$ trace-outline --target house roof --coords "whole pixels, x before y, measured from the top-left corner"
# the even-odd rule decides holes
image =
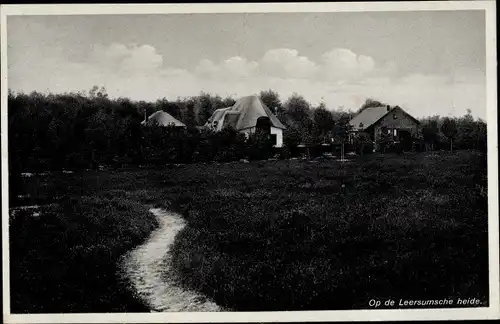
[[[207,121],[206,126],[213,127],[220,129],[227,126],[231,126],[237,130],[241,130],[254,127],[256,126],[258,117],[269,117],[272,126],[277,128],[284,129],[286,128],[260,99],[257,95],[253,95],[244,97],[238,100],[233,106],[225,108],[217,109]]]
[[[407,113],[401,108],[399,106],[393,107],[388,109],[388,106],[379,106],[377,107],[371,107],[365,109],[357,115],[353,117],[349,123],[353,128],[354,131],[359,131],[364,130],[373,125],[389,113],[395,111],[396,109],[401,111],[402,113],[413,119],[417,124],[421,123],[412,116]]]
[[[158,111],[154,113],[147,119],[147,121],[148,122],[144,121],[140,124],[145,125],[152,125],[156,123],[161,126],[166,126],[164,127],[171,125],[178,127],[185,127],[186,125],[169,114],[163,111]]]
[[[389,112],[386,106],[380,106],[378,107],[370,107],[365,109],[351,119],[349,123],[355,131],[363,130],[367,128],[375,123]]]

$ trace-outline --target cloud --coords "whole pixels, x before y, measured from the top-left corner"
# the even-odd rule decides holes
[[[197,74],[205,78],[226,79],[237,79],[251,76],[256,72],[258,67],[258,63],[253,61],[249,61],[242,57],[238,56],[234,56],[227,59],[218,64],[215,63],[210,60],[206,59],[202,59],[195,68],[194,71]]]
[[[254,74],[258,67],[258,63],[253,61],[246,61],[248,60],[239,56],[235,56],[227,59],[222,63],[221,68],[221,72],[226,75],[230,77],[240,78],[244,77],[248,77]]]
[[[271,76],[287,78],[305,78],[313,76],[318,70],[317,64],[308,59],[306,56],[300,56],[297,50],[284,48],[277,49],[273,49],[269,50],[265,53],[260,61],[261,69],[261,73]]]
[[[9,50],[8,57],[15,56],[15,60],[9,60],[9,87],[14,90],[63,92],[87,90],[94,85],[104,86],[111,97],[128,97],[134,100],[155,100],[162,97],[173,98],[195,95],[202,91],[221,95],[239,97],[270,89],[276,90],[284,101],[295,92],[300,93],[315,106],[322,101],[331,109],[357,109],[368,97],[403,107],[407,111],[417,117],[439,114],[445,116],[451,113],[461,115],[470,108],[474,115],[485,118],[486,114],[484,71],[459,70],[453,75],[433,75],[415,74],[398,76],[397,67],[393,62],[376,63],[373,58],[344,49],[335,49],[324,54],[318,64],[292,49],[272,49],[265,52],[261,59],[253,61],[241,56],[234,56],[215,62],[203,58],[194,68],[187,70],[172,66],[164,66],[162,55],[151,44],[129,45],[115,43],[104,46],[95,46],[87,60],[73,61],[66,56],[63,49],[53,48],[49,51],[50,55],[36,55],[25,47]]]
[[[91,59],[102,67],[114,69],[116,72],[128,74],[145,73],[150,73],[161,68],[163,64],[163,59],[161,55],[157,53],[155,47],[148,45],[141,45],[131,44],[129,45],[114,43],[108,46],[96,46],[91,54]]]
[[[234,56],[221,61],[220,63],[215,63],[208,59],[202,59],[195,68],[194,72],[202,77],[219,79],[224,78],[234,79],[259,75],[264,75],[269,77],[288,78],[304,78],[313,77],[318,68],[316,64],[304,56],[300,56],[296,50],[282,48],[267,50],[259,61],[250,61],[243,57],[239,56]]]
[[[350,80],[359,78],[374,71],[375,67],[375,61],[371,56],[359,55],[348,49],[341,48],[337,48],[322,54],[322,70],[325,77],[331,80]]]
[[[202,59],[195,68],[195,73],[203,77],[211,77],[217,75],[220,71],[220,67],[215,64],[215,63],[208,59]]]

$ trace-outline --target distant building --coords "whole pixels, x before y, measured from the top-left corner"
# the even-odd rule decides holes
[[[396,142],[400,142],[405,145],[411,145],[412,137],[419,135],[419,128],[420,122],[398,106],[394,107],[386,106],[379,106],[365,109],[352,118],[349,123],[352,128],[351,138],[357,133],[361,132],[368,133],[376,144],[384,136]]]
[[[181,128],[185,128],[187,126],[186,125],[169,114],[163,111],[158,111],[154,113],[148,118],[141,122],[142,125],[150,126],[155,125],[164,126],[162,127],[172,126]]]
[[[286,128],[262,101],[259,96],[254,95],[241,98],[232,106],[215,110],[211,117],[210,117],[204,126],[216,131],[220,131],[227,127],[232,127],[237,131],[245,134],[247,137],[257,131],[269,134],[270,137],[273,142],[275,147],[283,147],[283,130]]]

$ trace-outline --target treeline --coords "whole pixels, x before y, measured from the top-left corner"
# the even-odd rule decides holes
[[[172,100],[162,99],[155,102],[135,101],[124,98],[110,99],[103,88],[94,87],[88,93],[44,94],[35,92],[28,94],[9,92],[8,98],[9,158],[11,171],[30,172],[67,169],[93,169],[102,165],[111,166],[137,165],[220,161],[229,161],[245,158],[265,158],[274,153],[266,142],[256,137],[248,139],[232,130],[216,133],[201,128],[216,109],[233,105],[236,100],[203,93],[197,96]],[[296,156],[302,152],[298,147],[301,143],[310,149],[325,143],[346,142],[349,121],[355,112],[328,109],[324,103],[314,106],[296,93],[283,102],[275,91],[269,90],[260,93],[263,101],[287,127],[284,133],[285,148],[279,152],[281,157]],[[480,120],[474,120],[469,111],[465,116],[451,120],[435,117],[422,120],[422,137],[414,140],[424,142],[427,149],[447,149],[452,139],[454,148],[486,150],[486,124]],[[165,111],[186,124],[188,129],[180,129],[157,127],[143,127],[140,122],[157,110]],[[368,100],[359,110],[382,103],[372,100]],[[353,144],[365,145],[367,140],[358,140]],[[443,132],[443,124],[452,126],[444,129],[452,131]]]
[[[487,125],[482,119],[474,119],[469,109],[464,116],[455,118],[435,116],[426,118],[420,120],[422,126],[420,139],[425,146],[425,150],[442,150],[465,149],[470,149],[479,150],[483,152],[487,152]]]
[[[263,143],[254,138],[245,141],[244,135],[237,135],[232,129],[218,134],[201,128],[216,109],[231,106],[235,101],[231,98],[224,98],[203,93],[197,96],[170,101],[164,98],[155,102],[134,101],[124,98],[110,99],[104,89],[95,87],[87,93],[49,94],[47,95],[35,92],[29,94],[8,92],[9,153],[10,165],[18,170],[33,172],[65,169],[87,169],[96,168],[100,165],[111,165],[126,164],[135,165],[156,163],[224,160],[231,160],[249,156],[248,150]],[[316,109],[313,118],[309,118],[310,106],[300,95],[293,96],[283,106],[275,92],[263,92],[263,100],[276,100],[269,105],[275,112],[290,128],[285,135],[285,141],[291,146],[297,145],[305,138],[304,134],[313,131],[313,126],[317,125],[324,130],[314,134],[320,135],[333,126],[333,115],[323,107]],[[184,130],[169,128],[143,127],[141,123],[145,117],[162,109],[189,126]]]

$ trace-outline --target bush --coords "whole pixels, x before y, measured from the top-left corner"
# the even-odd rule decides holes
[[[277,149],[277,153],[278,159],[283,160],[289,159],[291,157],[290,150],[289,151],[288,147],[284,147]]]
[[[356,152],[361,155],[366,153],[370,153],[373,152],[373,142],[369,134],[365,133],[361,132],[363,133],[359,133],[354,137],[354,141],[353,145],[355,149]]]
[[[246,143],[247,147],[247,155],[250,160],[265,160],[270,158],[274,155],[273,152],[273,145],[269,137],[265,134],[255,133],[250,135]]]

